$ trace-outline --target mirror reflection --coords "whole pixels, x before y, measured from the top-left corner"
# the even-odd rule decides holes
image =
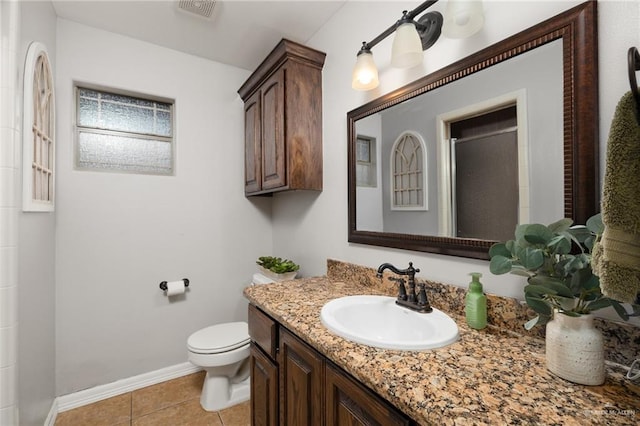
[[[517,223],[541,222],[550,223],[563,215],[563,73],[562,40],[556,40],[479,72],[360,119],[355,122],[356,144],[356,229],[366,231],[501,240],[510,238]]]
[[[586,2],[348,112],[349,242],[483,259],[488,259],[488,250],[495,241],[511,238],[515,223],[552,222],[563,216],[582,224],[598,210],[598,115],[597,22],[595,2]]]

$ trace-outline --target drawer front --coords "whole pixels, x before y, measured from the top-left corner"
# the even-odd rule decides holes
[[[248,309],[248,314],[249,334],[252,340],[267,354],[275,361],[278,344],[277,337],[277,323],[272,319],[253,305],[249,304]]]

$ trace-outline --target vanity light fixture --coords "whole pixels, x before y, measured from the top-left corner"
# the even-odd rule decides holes
[[[438,39],[441,33],[450,38],[459,38],[468,37],[481,29],[484,22],[483,10],[481,0],[449,0],[447,6],[444,19],[441,13],[434,11],[426,13],[415,21],[416,17],[439,0],[430,0],[424,2],[411,11],[403,11],[403,17],[370,42],[363,42],[362,46],[357,55],[357,59],[352,75],[352,88],[356,90],[371,90],[379,85],[378,72],[373,59],[372,48],[391,34],[395,32],[392,48],[391,66],[399,68],[410,68],[421,63],[423,59],[423,51],[432,46]]]

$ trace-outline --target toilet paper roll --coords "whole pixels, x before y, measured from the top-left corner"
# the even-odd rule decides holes
[[[173,296],[177,295],[182,294],[185,292],[185,284],[183,280],[177,280],[179,281],[175,281],[167,282],[167,286],[166,295],[169,296]]]

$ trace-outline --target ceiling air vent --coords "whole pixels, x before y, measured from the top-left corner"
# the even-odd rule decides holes
[[[181,10],[194,14],[207,18],[211,18],[216,1],[217,0],[180,0],[177,7]]]

